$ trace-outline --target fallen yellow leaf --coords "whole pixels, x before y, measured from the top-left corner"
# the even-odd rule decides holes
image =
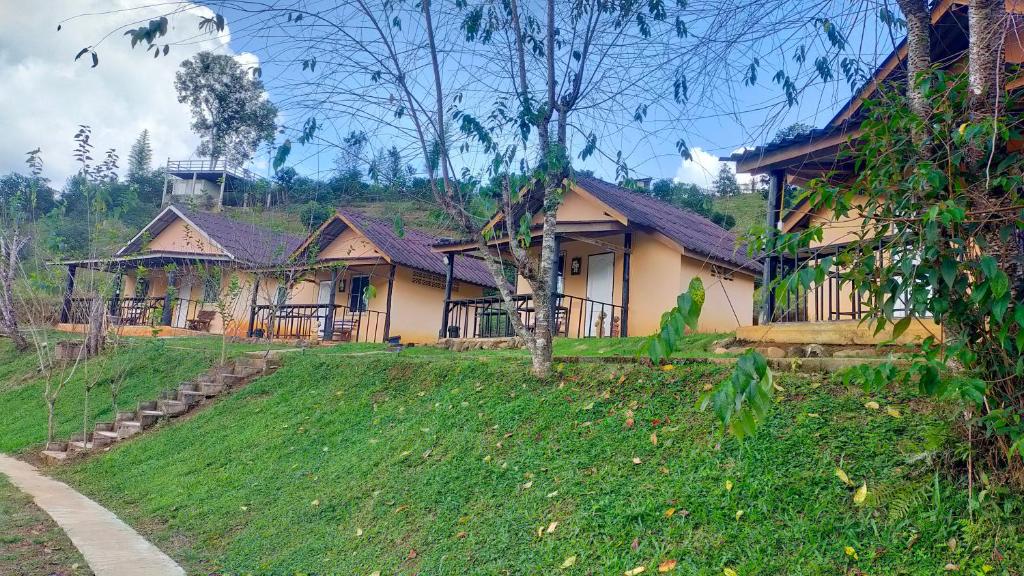
[[[853,502],[857,505],[861,505],[865,502],[867,495],[868,489],[865,481],[861,487],[857,489],[853,496]]]
[[[743,516],[744,512],[744,510],[737,510],[735,514],[735,519],[738,521]]]
[[[316,507],[320,505],[320,501],[318,499],[311,501],[312,506]]]
[[[553,533],[556,529],[558,525],[558,521],[554,521],[549,524],[546,530],[546,533],[549,534]]]
[[[856,551],[853,547],[849,546],[845,546],[844,551],[847,556],[851,557],[855,560],[859,559],[858,555]]]
[[[669,559],[662,562],[658,565],[658,572],[663,573],[671,571],[675,569],[677,564],[677,561],[673,559]]]
[[[652,444],[656,446],[658,443],[658,438],[656,433],[652,433],[650,436],[650,440]]]
[[[532,480],[523,484],[522,488],[525,490],[531,488],[533,484],[533,482]]]
[[[731,492],[731,491],[733,487],[733,483],[730,479],[725,482],[725,488],[727,492]]]
[[[363,535],[363,531],[361,528],[357,528],[356,531],[356,536],[358,537]]]
[[[853,486],[852,482],[846,473],[841,468],[837,467],[835,469],[835,474],[845,485],[849,486]]]
[[[573,566],[576,562],[577,557],[574,555],[566,558],[562,564],[560,568],[568,568]]]
[[[641,459],[638,457],[634,457],[633,456],[632,461],[635,465],[638,465],[642,463]]]
[[[738,576],[738,573],[733,569],[728,567],[724,567],[723,570],[723,575],[726,576]]]
[[[901,418],[901,414],[899,410],[891,406],[890,406],[886,408],[886,413],[890,416],[894,418]]]
[[[676,510],[675,508],[668,508],[664,513],[665,518],[669,518],[671,517],[675,514]]]
[[[624,576],[635,576],[646,571],[644,566],[639,566],[624,572]]]
[[[870,401],[866,403],[865,402],[864,406],[869,409],[874,410],[878,410],[880,407],[879,403],[875,401]]]
[[[947,571],[959,571],[959,568],[960,569],[958,565],[953,563],[947,563],[944,568]]]
[[[672,371],[675,369],[675,365],[671,364],[667,364],[662,367],[662,370],[668,372],[668,371]]]

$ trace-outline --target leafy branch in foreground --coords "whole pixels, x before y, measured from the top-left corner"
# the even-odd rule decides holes
[[[765,358],[755,350],[749,350],[740,356],[731,376],[701,398],[700,407],[703,411],[710,407],[731,433],[740,439],[754,433],[759,425],[767,416],[772,399],[773,376]],[[705,297],[705,289],[702,281],[698,276],[690,280],[687,290],[677,296],[677,306],[663,314],[659,332],[647,338],[639,350],[640,354],[646,353],[655,364],[668,360],[674,352],[679,349],[687,329],[696,332]]]

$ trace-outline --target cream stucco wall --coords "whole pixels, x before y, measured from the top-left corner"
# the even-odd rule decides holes
[[[145,249],[149,251],[184,252],[191,253],[214,254],[222,255],[224,252],[208,241],[203,234],[179,218],[172,222],[149,242]]]
[[[383,255],[370,241],[353,229],[348,228],[321,251],[318,257],[322,259],[348,259],[362,258],[383,257]]]
[[[688,256],[671,241],[657,233],[633,232],[630,271],[630,300],[628,312],[628,335],[639,336],[652,334],[660,328],[661,315],[675,306],[677,295],[686,289],[692,276],[701,276],[706,288],[706,300],[699,326],[703,332],[727,332],[752,323],[754,282],[753,275],[734,272],[731,281],[713,277],[713,266],[702,259]],[[560,244],[565,256],[564,286],[563,293],[580,298],[587,298],[588,255],[610,252],[608,248],[579,241],[570,241]],[[613,304],[621,305],[623,257],[622,251],[613,251],[615,259],[613,277]],[[571,312],[569,336],[579,337],[579,310],[573,308]],[[603,237],[603,242],[623,247],[623,235]],[[517,283],[517,291],[522,294],[531,293],[528,284],[521,276]],[[580,257],[580,275],[572,275],[570,271],[573,257]]]

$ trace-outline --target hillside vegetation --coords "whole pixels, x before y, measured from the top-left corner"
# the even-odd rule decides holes
[[[742,574],[940,574],[950,566],[965,574],[1014,574],[1024,567],[1023,500],[992,485],[970,515],[967,489],[945,473],[958,447],[945,409],[897,391],[873,395],[797,375],[781,377],[774,412],[758,435],[742,444],[723,435],[714,417],[693,407],[707,386],[725,377],[727,367],[688,364],[669,371],[632,366],[562,365],[552,382],[529,378],[527,359],[510,354],[462,356],[428,349],[397,355],[333,348],[289,355],[283,368],[193,416],[56,473],[119,514],[196,573],[493,574],[619,574],[642,567],[657,574],[659,565],[681,574],[720,575],[727,568]],[[868,487],[862,506],[855,503],[857,486]],[[837,476],[837,466],[850,477],[850,487]]]
[[[736,219],[736,223],[732,230],[735,234],[742,234],[747,232],[754,226],[764,226],[766,217],[766,202],[760,193],[746,193],[733,196],[715,196],[712,200],[713,210],[731,215]]]

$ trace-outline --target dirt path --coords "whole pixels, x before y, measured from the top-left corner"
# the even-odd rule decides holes
[[[169,557],[142,537],[108,510],[64,484],[41,474],[31,465],[0,453],[0,474],[6,475],[15,486],[33,498],[36,504],[54,519],[78,549],[96,576],[184,576],[185,572]]]

